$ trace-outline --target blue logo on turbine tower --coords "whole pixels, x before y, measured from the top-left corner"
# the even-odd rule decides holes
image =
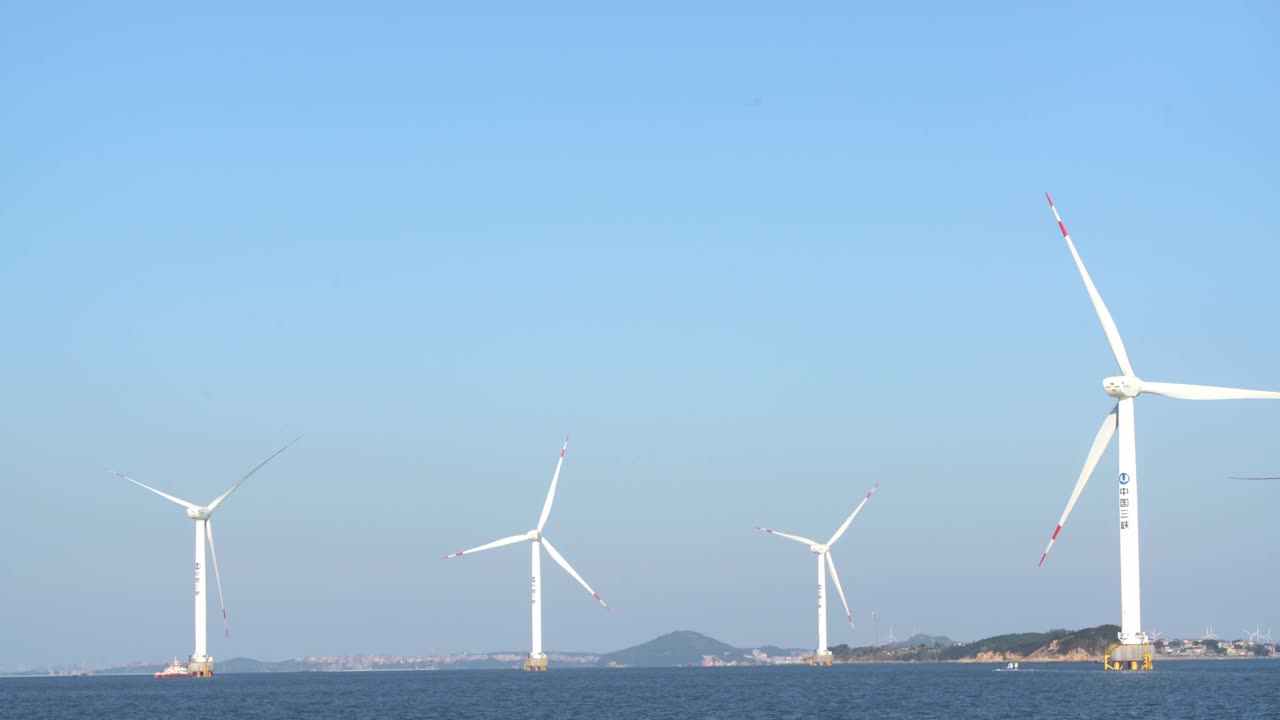
[[[1121,472],[1119,478],[1119,483],[1122,485],[1127,485],[1130,480],[1128,473]]]

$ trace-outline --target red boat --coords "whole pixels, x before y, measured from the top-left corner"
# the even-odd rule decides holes
[[[191,672],[186,665],[181,663],[175,658],[171,664],[163,670],[154,674],[155,678],[187,678],[194,677],[195,673]]]

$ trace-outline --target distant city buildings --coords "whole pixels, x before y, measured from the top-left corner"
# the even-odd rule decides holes
[[[1171,640],[1158,643],[1164,655],[1171,657],[1280,657],[1275,643],[1260,643],[1249,640],[1237,640],[1231,641],[1208,639],[1183,639],[1181,640]]]

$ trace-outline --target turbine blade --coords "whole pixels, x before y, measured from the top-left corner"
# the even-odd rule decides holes
[[[1113,354],[1123,374],[1130,375],[1134,374],[1115,323],[1085,267],[1049,194],[1046,191],[1046,197],[1080,274]]]
[[[569,564],[565,559],[552,545],[547,538],[543,537],[541,541],[551,558],[575,579],[603,606],[610,611],[611,609],[574,569]]]
[[[213,534],[211,520],[205,519],[205,528],[215,573],[215,579],[219,597],[220,608],[224,624],[224,632],[227,638],[230,638],[229,622],[225,605],[223,593],[220,580],[220,574]]]
[[[1049,552],[1057,538],[1080,495],[1117,428],[1117,405],[1106,417],[1096,435],[1076,484],[1065,509],[1038,564],[1042,566]]]
[[[788,539],[808,545],[816,545],[819,544],[815,541],[801,536],[793,535],[770,529],[762,527],[756,527],[757,530],[782,537]]]
[[[850,610],[837,573],[833,559],[829,551],[825,555],[828,568],[830,572],[845,611],[851,630],[856,631]]]
[[[844,533],[850,525],[853,520],[878,487],[878,481],[869,492],[865,495],[863,499],[850,515],[829,540],[827,544],[829,546],[835,543]]]
[[[1241,389],[1211,386],[1174,383],[1150,382],[1143,380],[1141,387],[1143,393],[1150,393],[1177,399],[1198,400],[1266,399],[1280,399],[1280,392],[1259,390]]]
[[[1232,476],[1228,479],[1240,480],[1259,481],[1280,480],[1280,476]]]
[[[512,536],[501,539],[473,548],[443,556],[441,559],[446,559],[474,553],[486,550],[513,544],[523,541],[529,541],[528,533]]]
[[[553,476],[552,482],[543,507],[537,526],[539,533],[543,529],[548,518],[552,506],[560,472],[567,448],[567,444],[570,436],[566,435],[562,448]]]
[[[237,489],[255,473],[265,465],[297,441],[299,437],[285,445],[259,464],[227,490],[227,491],[210,503],[207,510],[211,513],[233,492]]]
[[[119,477],[127,480],[135,484],[161,496],[173,502],[190,509],[198,507],[196,505],[168,494],[146,485],[122,473],[114,471],[109,471]]]

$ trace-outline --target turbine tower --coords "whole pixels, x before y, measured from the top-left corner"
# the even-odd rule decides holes
[[[271,455],[206,506],[197,505],[170,495],[144,484],[125,474],[112,471],[115,475],[150,491],[185,508],[187,516],[195,522],[194,609],[194,650],[188,662],[188,671],[195,677],[211,677],[213,673],[213,658],[207,653],[207,621],[206,560],[206,539],[213,561],[214,571],[226,636],[229,638],[229,625],[220,580],[211,520],[211,516],[224,500],[260,469],[294,443],[295,439]]]
[[[1101,456],[1115,433],[1119,432],[1118,508],[1119,512],[1121,595],[1121,629],[1118,635],[1119,645],[1108,656],[1107,668],[1149,669],[1153,646],[1141,627],[1140,573],[1139,566],[1138,482],[1134,409],[1134,400],[1141,394],[1154,394],[1177,399],[1200,400],[1253,399],[1280,399],[1280,392],[1239,389],[1209,386],[1145,381],[1135,375],[1115,323],[1085,267],[1050,197],[1046,192],[1046,197],[1084,284],[1114,357],[1122,374],[1103,379],[1103,388],[1107,394],[1117,399],[1117,404],[1105,418],[1095,437],[1073,491],[1040,561],[1042,565]]]
[[[856,516],[878,487],[877,482],[850,515],[825,544],[800,536],[793,535],[761,527],[758,530],[808,545],[811,552],[817,556],[818,602],[817,612],[818,618],[818,646],[811,664],[827,666],[832,665],[832,656],[827,646],[827,617],[825,580],[828,567],[845,610],[850,627],[854,629],[853,621],[829,548],[842,536]]]
[[[568,573],[603,606],[609,610],[607,605],[554,547],[542,532],[551,510],[569,438],[566,436],[536,528],[525,533],[504,538],[477,547],[447,555],[442,560],[522,542],[530,542],[532,554],[531,585],[532,602],[531,617],[531,651],[524,664],[524,671],[546,671],[547,659],[543,651],[542,638],[540,553],[544,547],[549,556]]]

